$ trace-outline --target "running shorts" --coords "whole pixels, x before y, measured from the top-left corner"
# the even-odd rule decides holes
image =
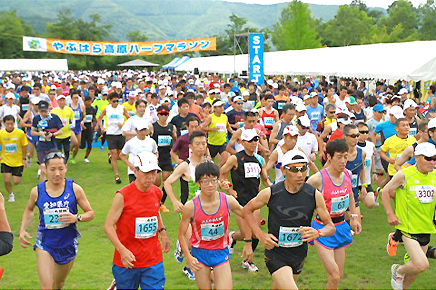
[[[201,263],[207,267],[211,267],[212,268],[219,266],[227,262],[229,262],[230,256],[228,246],[223,249],[205,249],[192,247],[191,250],[191,255],[194,257]]]
[[[336,230],[335,235],[327,237],[322,237],[315,240],[323,246],[328,249],[339,249],[346,246],[351,245],[353,241],[351,233],[351,229],[346,221],[343,221],[335,224]],[[316,219],[313,219],[311,226],[315,229],[321,229],[325,226]],[[315,241],[311,241],[310,244],[313,245]]]
[[[121,135],[107,135],[107,139],[108,149],[111,150],[122,150],[124,146],[125,142],[125,137]]]
[[[207,144],[211,157],[212,158],[214,158],[219,152],[220,154],[223,153],[226,149],[226,143],[222,145],[215,145]]]
[[[10,232],[1,231],[0,234],[0,256],[6,255],[7,254],[11,252],[13,247],[13,234]]]
[[[62,265],[66,264],[74,260],[77,254],[78,250],[78,237],[74,238],[73,244],[70,245],[62,248],[54,248],[49,246],[43,245],[42,238],[42,233],[38,231],[34,247],[33,248],[35,251],[37,247],[38,248],[45,251],[49,253],[57,264]]]
[[[401,231],[402,236],[404,236],[408,238],[412,239],[416,241],[421,245],[419,246],[425,246],[429,244],[431,235],[429,234],[412,234],[405,232]],[[402,242],[402,237],[401,237],[399,241]]]
[[[163,262],[158,263],[158,264],[147,267],[131,268],[131,269],[114,265],[113,265],[112,269],[113,275],[116,281],[116,289],[139,289],[140,286],[142,290],[143,289],[164,289],[165,282],[165,278]]]
[[[284,255],[279,255],[273,251],[265,250],[265,256],[264,258],[266,266],[271,275],[276,271],[283,267],[288,266],[292,268],[294,275],[298,275],[302,272],[305,260],[307,256],[307,250],[304,255],[304,253],[298,253],[296,254],[293,248],[280,248],[281,252],[287,252],[290,254]]]
[[[22,177],[24,166],[13,167],[9,166],[4,163],[1,163],[1,173],[11,173],[12,175],[13,176]]]

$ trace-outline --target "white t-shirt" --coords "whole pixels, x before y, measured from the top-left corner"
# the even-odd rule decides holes
[[[365,183],[369,185],[371,184],[371,173],[372,157],[374,154],[374,149],[375,145],[370,141],[366,140],[366,147],[362,147],[358,145],[356,145],[364,151],[366,155],[365,160],[363,160],[364,167],[365,173]],[[361,185],[361,182],[359,178],[358,185]]]
[[[9,107],[8,105],[4,105],[0,107],[0,116],[1,120],[3,120],[3,116],[4,117],[8,115],[12,115],[15,119],[15,125],[17,128],[18,122],[18,121],[17,117],[20,111],[20,107],[17,105],[12,105],[12,107]],[[4,128],[4,125],[2,121],[2,124],[2,128]]]
[[[39,96],[34,96],[36,95],[32,94],[29,96],[29,101],[31,102],[33,98],[37,97],[40,98],[41,101],[44,101],[50,104],[51,102],[51,101],[48,95],[46,94],[41,93]]]
[[[347,100],[348,102],[350,101],[349,97],[345,97],[343,101],[341,100],[340,99],[339,95],[336,95],[336,100],[335,104],[336,108],[343,108],[345,107],[346,109],[346,104]]]
[[[138,115],[135,115],[129,118],[124,124],[121,130],[124,132],[127,131],[135,131],[136,127],[136,123],[137,125],[141,120],[149,123],[150,125],[152,122],[151,116],[144,114],[143,117],[139,117]]]
[[[314,134],[307,132],[304,136],[299,135],[298,137],[296,146],[302,149],[308,158],[310,158],[310,154],[313,152],[317,152],[318,150],[318,143],[316,138]]]
[[[113,108],[111,104],[105,107],[107,119],[106,122],[106,127],[107,125],[106,131],[107,135],[120,135],[123,133],[122,132],[118,125],[120,123],[124,123],[124,106],[123,106],[119,104],[116,108]]]
[[[126,142],[122,150],[123,155],[124,154],[129,156],[128,157],[129,162],[133,163],[134,161],[135,156],[142,152],[150,152],[154,154],[156,154],[158,149],[156,142],[151,138],[148,136],[143,140],[139,140],[136,135],[135,137]],[[134,174],[134,170],[133,172],[128,166],[127,169],[128,174]]]
[[[145,111],[144,116],[150,116],[152,123],[156,122],[158,120],[157,113],[157,107],[159,107],[152,104],[148,104]]]

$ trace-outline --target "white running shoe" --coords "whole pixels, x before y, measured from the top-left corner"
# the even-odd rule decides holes
[[[8,195],[10,196],[9,197],[8,202],[15,202],[15,198],[13,193],[12,193]]]
[[[84,158],[84,162],[86,163],[90,163],[90,161],[86,158]]]
[[[174,252],[174,256],[175,260],[179,263],[182,263],[184,259],[183,251],[182,251],[179,240],[177,240],[176,243],[176,248]]]
[[[251,272],[258,272],[259,270],[257,266],[252,262],[249,262],[244,260],[242,263],[242,268],[246,269]]]
[[[230,256],[231,255],[233,254],[235,245],[236,245],[236,241],[233,239],[233,235],[235,232],[233,231],[229,233],[229,243],[228,248]]]
[[[189,267],[184,267],[182,270],[182,271],[187,278],[192,281],[196,280],[195,279],[195,275],[194,274]]]
[[[41,170],[42,169],[38,169],[37,175],[37,179],[39,179],[40,178]]]
[[[399,264],[393,264],[391,267],[391,283],[392,289],[397,290],[402,290],[403,288],[404,275],[400,275],[397,271]]]
[[[108,290],[116,290],[117,289],[116,285],[116,281],[114,278],[110,285],[107,289]]]
[[[31,165],[31,160],[29,156],[27,156],[26,159],[26,163],[27,167],[30,167]]]

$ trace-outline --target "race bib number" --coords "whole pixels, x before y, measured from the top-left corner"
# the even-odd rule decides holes
[[[250,163],[244,163],[245,178],[259,178],[259,177],[261,170],[261,169],[258,163],[252,162],[248,162]]]
[[[218,132],[223,133],[221,132],[226,132],[226,125],[222,123],[217,123],[216,126],[218,128]]]
[[[371,163],[371,159],[365,159],[364,167],[365,166],[366,167],[370,167]]]
[[[48,126],[48,122],[46,121],[41,120],[40,122],[39,120],[38,126],[42,128],[46,128]]]
[[[158,146],[162,147],[166,146],[170,146],[171,144],[172,137],[167,135],[163,135],[165,136],[158,136]]]
[[[128,111],[129,116],[131,117],[135,115],[135,112],[131,111]]]
[[[409,134],[407,135],[411,136],[415,136],[417,133],[417,128],[410,128],[409,130]]]
[[[331,199],[331,209],[330,214],[335,214],[335,215],[344,213],[347,209],[349,206],[349,195],[344,195],[346,196],[336,197]]]
[[[80,118],[80,112],[78,111],[74,111],[74,118],[77,120],[81,119]]]
[[[351,181],[352,187],[357,187],[358,183],[358,176],[357,174],[353,174],[351,178]]]
[[[91,123],[93,119],[93,115],[86,115],[85,118],[85,122],[87,123]]]
[[[5,144],[5,152],[8,153],[16,153],[17,151],[17,144],[13,143],[9,143],[11,144]]]
[[[112,114],[108,116],[108,122],[111,123],[119,123],[120,117],[118,114]]]
[[[45,227],[48,229],[59,229],[68,226],[68,224],[60,222],[59,221],[58,219],[60,214],[68,212],[68,208],[53,208],[49,209],[44,209],[43,211]]]
[[[181,136],[188,134],[190,132],[187,130],[181,130],[180,132]]]
[[[279,102],[278,104],[277,102],[277,106],[279,110],[282,110],[284,105],[284,103],[283,102]]]
[[[265,117],[264,119],[264,123],[266,127],[273,127],[274,123],[274,118],[272,117]]]
[[[279,234],[279,239],[278,245],[281,247],[297,247],[303,244],[301,236],[301,234],[298,227],[280,227]]]
[[[29,104],[22,104],[22,111],[27,111],[29,107]]]
[[[66,119],[62,118],[61,121],[64,127],[68,125],[68,119]]]
[[[244,122],[238,122],[240,128],[242,128],[244,126]]]
[[[415,188],[417,197],[421,203],[429,203],[433,202],[434,198],[434,193],[435,189],[433,185],[416,185]]]
[[[207,241],[216,240],[224,236],[224,222],[222,221],[218,223],[207,223],[201,224],[201,230],[202,240]]]
[[[311,115],[311,120],[319,120],[321,115],[319,111],[315,111],[317,112],[312,112]]]
[[[135,229],[135,238],[140,239],[146,239],[155,236],[157,232],[158,228],[158,220],[156,216],[152,216],[154,217],[140,218],[136,218]]]

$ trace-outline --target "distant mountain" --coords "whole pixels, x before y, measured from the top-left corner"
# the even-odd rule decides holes
[[[212,0],[66,0],[0,0],[0,11],[16,10],[18,15],[24,19],[35,31],[44,32],[47,22],[52,22],[60,10],[69,8],[75,17],[85,19],[92,14],[101,14],[102,24],[112,24],[111,41],[127,41],[126,36],[129,31],[138,30],[148,36],[150,40],[172,40],[205,37],[222,34],[226,28],[231,14],[246,18],[250,27],[263,28],[272,28],[279,18],[282,10],[286,3],[267,5],[250,4]],[[334,17],[338,8],[338,5],[321,5],[309,4],[313,17],[326,21]]]

